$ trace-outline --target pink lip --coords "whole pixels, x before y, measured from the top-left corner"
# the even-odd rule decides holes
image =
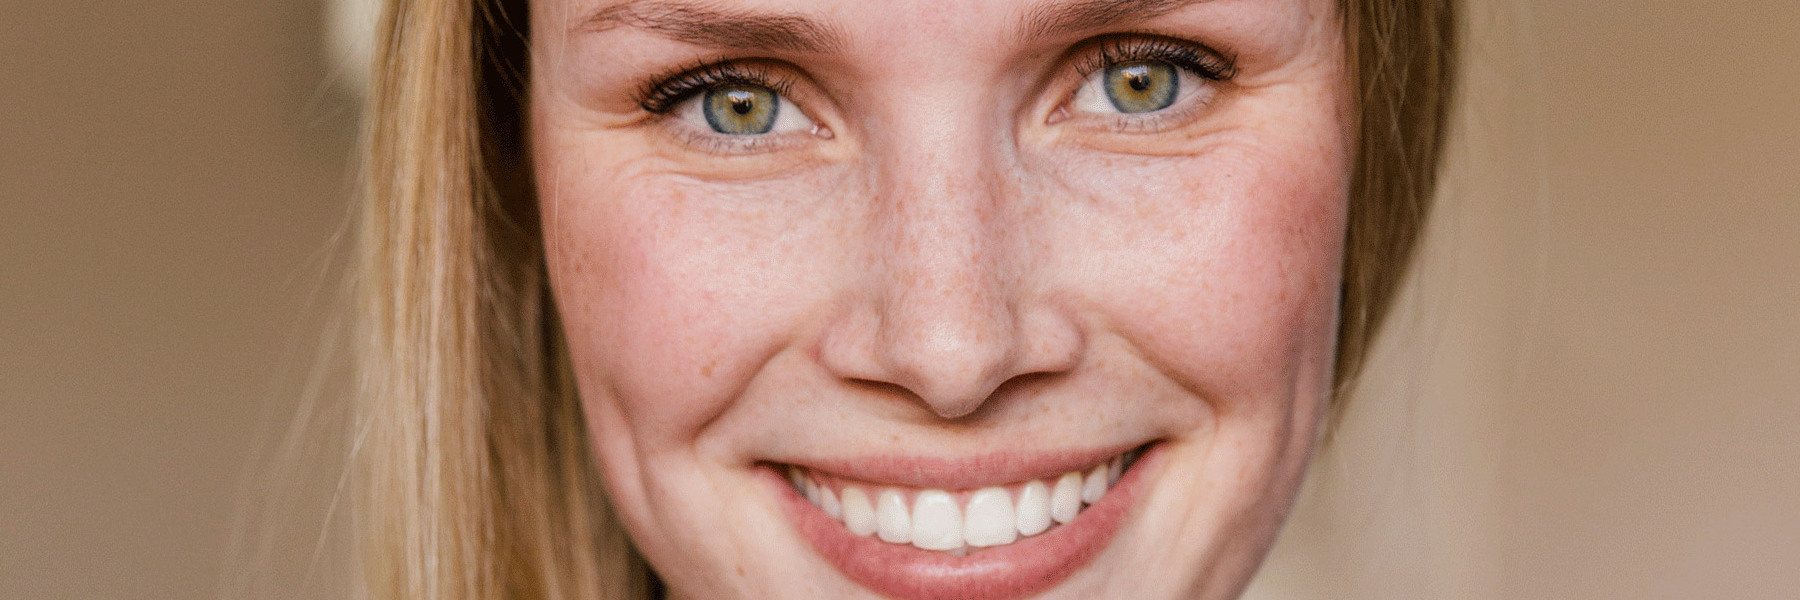
[[[1158,454],[1154,445],[1122,476],[1101,501],[1084,509],[1078,518],[1051,531],[1004,546],[984,549],[963,558],[855,535],[800,496],[775,469],[766,469],[766,480],[776,490],[801,533],[825,559],[854,582],[895,600],[1009,600],[1025,597],[1051,588],[1088,564],[1108,544],[1121,525],[1140,488],[1144,469]],[[919,470],[907,477],[868,477],[909,461],[889,462],[875,461],[858,465],[835,465],[837,471],[868,481],[928,481],[947,483],[976,477],[929,469]],[[989,482],[1037,478],[1069,471],[1104,460],[1109,454],[1098,454],[1089,462],[1056,466],[1046,474],[1011,477],[1015,472],[1034,472],[1052,465],[1013,461],[990,461],[985,468],[1004,476],[978,479]],[[942,485],[946,489],[956,489],[970,485]]]

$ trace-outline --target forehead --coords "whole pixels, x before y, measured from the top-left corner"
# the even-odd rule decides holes
[[[557,33],[580,35],[636,30],[699,45],[829,53],[868,49],[892,51],[899,48],[1000,46],[1141,27],[1162,20],[1187,21],[1204,20],[1212,30],[1269,28],[1272,24],[1288,33],[1299,23],[1317,24],[1336,15],[1334,0],[534,0],[534,17]]]

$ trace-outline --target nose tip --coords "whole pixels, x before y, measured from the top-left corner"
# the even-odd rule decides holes
[[[937,418],[952,420],[966,418],[994,401],[1006,383],[1024,376],[1063,373],[1076,368],[1084,351],[1084,337],[1074,318],[1046,301],[1026,295],[1005,293],[1005,288],[965,263],[963,269],[946,269],[936,277],[890,278],[886,295],[855,303],[828,328],[819,352],[822,365],[837,378],[898,387]]]
[[[913,301],[887,313],[887,325],[880,329],[876,357],[887,379],[911,392],[935,414],[946,419],[958,419],[975,412],[1007,380],[1018,374],[1014,327],[1011,316],[977,301],[961,310],[948,309],[943,303]],[[895,312],[911,312],[916,314],[898,316]]]
[[[821,348],[822,363],[835,377],[896,387],[939,419],[960,420],[991,404],[1007,382],[1029,375],[1055,374],[1072,370],[1081,359],[1083,340],[1073,321],[1045,306],[1024,313],[998,303],[984,304],[914,289],[911,299],[867,305],[856,315],[843,317],[828,333]],[[956,311],[944,305],[943,300],[954,300],[964,308]],[[921,293],[936,296],[935,302],[915,297]]]

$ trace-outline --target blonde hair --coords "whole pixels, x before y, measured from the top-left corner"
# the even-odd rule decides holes
[[[366,537],[364,563],[369,597],[382,600],[649,599],[658,585],[606,504],[548,291],[520,101],[527,74],[527,17],[523,0],[394,0],[383,11],[368,110],[365,173],[357,275],[361,373],[356,438],[360,500],[356,526]],[[1457,29],[1455,0],[1345,0],[1341,3],[1358,110],[1358,141],[1351,192],[1335,385],[1339,404],[1386,312],[1429,211],[1454,77]]]

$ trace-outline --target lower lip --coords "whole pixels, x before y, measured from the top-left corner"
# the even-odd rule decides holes
[[[963,557],[884,542],[875,537],[857,536],[803,498],[773,469],[767,469],[767,479],[774,485],[801,533],[825,559],[853,581],[877,593],[899,600],[1008,600],[1029,596],[1053,587],[1086,565],[1105,548],[1122,524],[1138,490],[1147,464],[1156,454],[1154,445],[1111,487],[1101,501],[1084,509],[1075,520],[1039,535],[1002,546],[983,549]]]

